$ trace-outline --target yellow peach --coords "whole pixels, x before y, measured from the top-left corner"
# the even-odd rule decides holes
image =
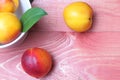
[[[19,5],[19,0],[0,0],[0,12],[15,12],[17,9]]]
[[[87,3],[83,2],[74,2],[70,4],[65,7],[63,14],[65,22],[69,28],[70,28],[75,31],[80,32],[84,32],[91,28],[92,21],[93,11],[92,9]]]
[[[21,30],[21,22],[20,21],[15,14],[8,12],[4,12],[0,13],[0,44],[5,44],[11,42],[13,40],[20,34]]]

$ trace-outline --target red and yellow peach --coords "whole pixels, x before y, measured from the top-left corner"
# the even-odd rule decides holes
[[[26,50],[23,55],[21,61],[22,66],[25,72],[34,77],[38,78],[43,77],[48,74],[48,73],[50,70],[52,66],[52,59],[50,55],[46,50],[39,48],[32,48],[27,50]]]

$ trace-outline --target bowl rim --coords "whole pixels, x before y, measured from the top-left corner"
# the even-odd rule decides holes
[[[20,40],[26,35],[26,32],[21,32],[19,36],[14,40],[13,41],[6,44],[0,44],[0,48],[5,48],[15,44]]]

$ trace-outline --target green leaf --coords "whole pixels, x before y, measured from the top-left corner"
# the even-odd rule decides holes
[[[22,32],[26,32],[36,23],[40,20],[40,18],[44,16],[44,15],[48,15],[47,14],[43,9],[36,7],[37,8],[32,8],[28,10],[22,15],[20,21],[21,19],[22,25],[23,27]]]

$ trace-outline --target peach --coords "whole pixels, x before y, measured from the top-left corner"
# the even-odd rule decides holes
[[[17,9],[19,5],[19,0],[0,0],[0,12],[15,12]]]
[[[0,13],[0,44],[6,44],[14,40],[21,32],[21,22],[20,21],[15,14],[8,12],[4,12]]]
[[[88,30],[92,27],[92,20],[93,14],[93,10],[90,5],[84,2],[83,2],[77,1],[79,2],[73,2],[68,5],[64,8],[63,14],[64,20],[67,26],[71,29],[77,32],[84,32]]]
[[[38,78],[43,77],[48,74],[48,73],[50,70],[52,66],[52,59],[49,53],[45,50],[41,48],[31,48],[27,50],[26,50],[23,55],[21,61],[22,66],[25,72],[34,77]]]

